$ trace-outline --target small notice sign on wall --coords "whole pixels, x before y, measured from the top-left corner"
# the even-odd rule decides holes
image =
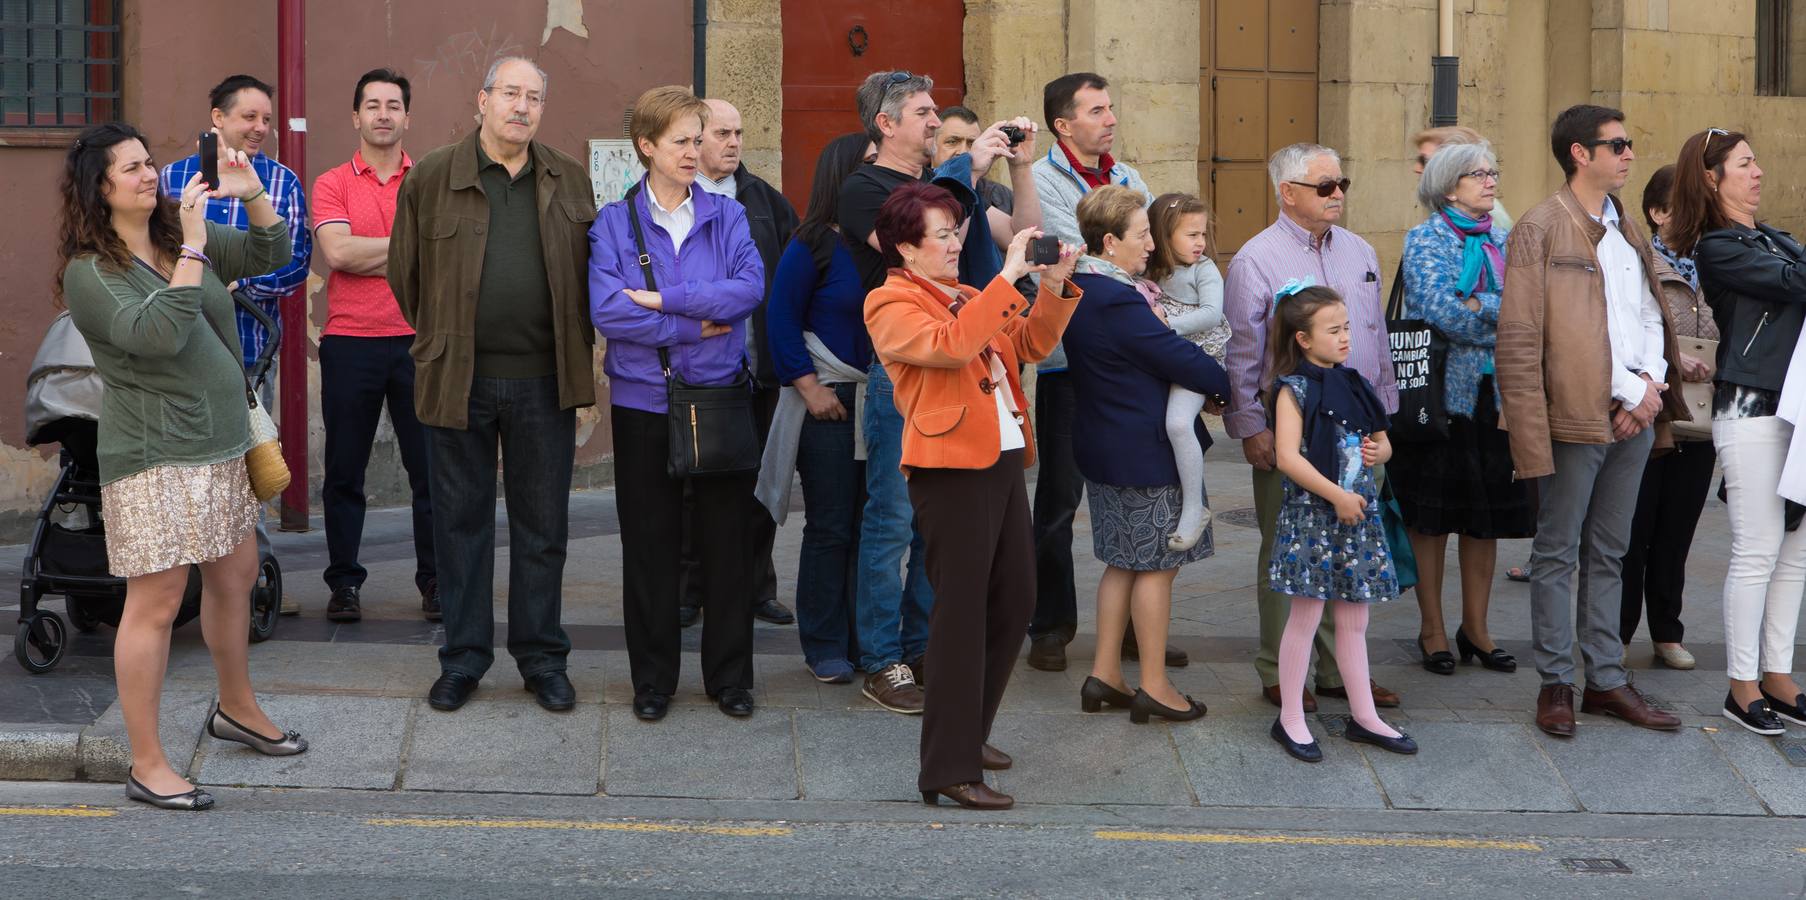
[[[591,139],[589,143],[589,173],[598,209],[623,197],[628,189],[638,182],[644,173],[629,139]]]

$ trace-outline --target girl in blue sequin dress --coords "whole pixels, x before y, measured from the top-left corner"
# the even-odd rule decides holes
[[[1342,298],[1331,288],[1290,284],[1277,295],[1269,323],[1268,372],[1273,382],[1266,406],[1271,412],[1283,493],[1268,570],[1271,588],[1292,598],[1291,612],[1278,652],[1282,712],[1270,735],[1297,759],[1316,763],[1322,755],[1303,718],[1302,695],[1313,639],[1327,604],[1336,624],[1336,655],[1345,680],[1352,717],[1345,736],[1399,753],[1415,753],[1416,743],[1378,718],[1371,692],[1365,640],[1369,604],[1395,598],[1399,589],[1378,506],[1374,468],[1391,457],[1386,413],[1375,391],[1359,373],[1343,365],[1349,354],[1349,317]]]

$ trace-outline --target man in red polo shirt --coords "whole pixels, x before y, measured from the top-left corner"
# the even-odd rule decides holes
[[[385,402],[411,488],[417,584],[427,620],[440,620],[425,436],[414,407],[414,364],[409,352],[414,336],[386,280],[388,246],[400,186],[412,162],[400,144],[408,125],[410,81],[392,69],[379,68],[362,75],[354,91],[354,123],[361,145],[351,161],[319,175],[312,192],[312,211],[318,248],[330,271],[328,282],[328,319],[319,348],[325,445],[322,495],[329,561],[323,577],[331,592],[326,617],[334,622],[355,622],[361,618],[360,589],[368,574],[358,561],[366,507],[365,474]]]

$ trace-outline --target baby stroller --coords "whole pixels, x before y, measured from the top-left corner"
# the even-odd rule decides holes
[[[60,444],[61,472],[38,515],[22,568],[21,603],[13,650],[19,663],[33,675],[48,672],[60,662],[70,643],[63,618],[38,606],[45,594],[61,594],[70,623],[80,632],[92,632],[102,624],[118,627],[127,595],[125,580],[109,574],[97,462],[98,421],[104,387],[86,343],[65,311],[53,321],[28,373],[25,419],[28,446]],[[265,554],[249,600],[251,607],[250,641],[266,641],[276,628],[282,596],[281,569],[273,555]],[[201,580],[199,567],[191,567],[186,591],[174,624],[179,627],[200,614]],[[255,382],[261,384],[278,343],[270,340],[251,372]],[[251,303],[239,301],[274,332],[274,323]]]

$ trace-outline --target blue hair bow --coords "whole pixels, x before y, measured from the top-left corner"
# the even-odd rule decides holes
[[[1278,303],[1284,299],[1295,295],[1307,288],[1317,286],[1313,277],[1308,275],[1301,279],[1295,278],[1289,280],[1274,294],[1272,308],[1276,309]]]

